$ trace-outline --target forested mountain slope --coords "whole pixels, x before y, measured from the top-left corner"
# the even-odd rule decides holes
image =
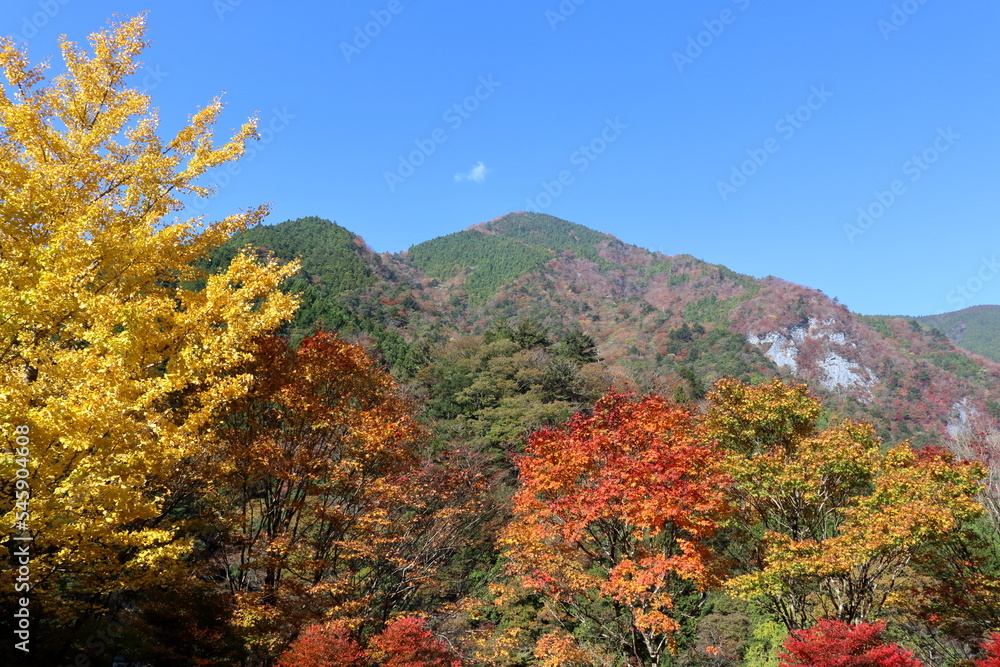
[[[917,321],[940,330],[957,346],[988,358],[994,361],[1000,362],[1000,306],[990,305],[982,305],[942,314],[918,317]]]
[[[302,294],[303,306],[289,332],[299,337],[319,322],[352,337],[370,339],[399,377],[416,381],[438,371],[427,370],[454,353],[455,340],[482,334],[504,323],[530,319],[551,335],[539,349],[552,351],[566,332],[576,331],[592,338],[601,361],[587,371],[593,377],[600,369],[601,383],[664,394],[681,401],[700,400],[713,381],[726,375],[752,381],[779,374],[803,380],[838,414],[874,420],[889,440],[910,438],[919,444],[939,439],[943,433],[995,422],[1000,414],[1000,365],[959,349],[940,332],[905,318],[859,316],[815,290],[770,277],[759,280],[682,254],[670,256],[626,244],[611,236],[545,214],[512,213],[417,245],[402,253],[376,255],[359,238],[338,225],[312,217],[251,230],[230,243],[229,253],[247,242],[272,252],[283,261],[300,255],[303,269],[287,287]],[[224,252],[215,260],[224,265],[228,258]]]

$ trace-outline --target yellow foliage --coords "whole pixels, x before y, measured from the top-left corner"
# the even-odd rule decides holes
[[[212,441],[211,425],[222,407],[245,392],[249,380],[232,371],[251,354],[250,340],[289,319],[296,302],[278,291],[279,283],[297,267],[262,264],[249,254],[239,255],[225,274],[208,276],[193,263],[266,214],[264,206],[214,222],[178,218],[183,196],[212,194],[197,181],[206,171],[241,157],[246,142],[256,137],[255,121],[246,122],[226,143],[214,144],[213,127],[223,107],[215,98],[168,142],[157,137],[158,119],[147,95],[128,85],[146,41],[142,15],[90,36],[90,52],[63,38],[60,45],[66,71],[49,79],[45,65],[30,66],[27,53],[8,39],[0,40],[0,196],[0,486],[9,490],[15,467],[15,427],[29,427],[33,602],[77,615],[83,602],[57,604],[55,589],[68,586],[76,600],[171,580],[187,547],[162,519],[165,484],[189,456]],[[7,526],[13,525],[12,493],[3,492],[0,511]],[[0,585],[12,592],[9,572]]]
[[[537,667],[589,667],[595,664],[591,656],[578,645],[572,636],[564,632],[552,632],[541,637],[536,645],[535,656],[539,661]]]
[[[744,573],[724,583],[729,592],[745,599],[761,601],[789,627],[802,627],[824,615],[854,621],[874,619],[906,585],[910,562],[918,553],[949,538],[963,524],[983,512],[976,499],[984,472],[981,465],[957,461],[950,453],[931,448],[916,452],[906,443],[885,452],[871,424],[845,421],[823,429],[818,429],[819,403],[800,386],[785,386],[778,380],[752,387],[733,380],[721,380],[709,396],[710,406],[704,425],[706,435],[729,448],[727,466],[734,482],[730,498],[736,509],[732,525],[745,532],[743,540],[749,547],[734,551]]]

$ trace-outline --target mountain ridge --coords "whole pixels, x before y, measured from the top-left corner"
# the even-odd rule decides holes
[[[936,328],[944,334],[957,346],[1000,363],[1000,305],[979,305],[951,312],[913,318],[918,322]]]
[[[281,260],[291,259],[299,246],[304,272],[290,288],[302,291],[304,306],[290,332],[301,335],[318,322],[355,338],[371,340],[401,377],[411,377],[436,359],[446,341],[483,334],[498,322],[530,318],[552,333],[579,329],[594,340],[607,373],[634,388],[697,401],[711,381],[729,374],[751,381],[777,375],[806,382],[838,414],[881,422],[885,437],[926,442],[980,422],[994,424],[1000,415],[1000,364],[957,348],[943,334],[912,319],[858,315],[816,290],[772,277],[756,279],[684,254],[670,256],[626,244],[614,236],[545,214],[515,212],[415,245],[402,253],[372,253],[359,236],[337,226],[328,229],[342,258],[353,253],[369,270],[361,273],[353,259],[343,260],[355,268],[348,283],[326,276],[309,244],[317,242],[318,217],[272,225],[271,248]],[[252,242],[252,230],[231,244]]]

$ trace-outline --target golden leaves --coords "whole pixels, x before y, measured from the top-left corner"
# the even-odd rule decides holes
[[[744,574],[725,582],[726,589],[745,598],[765,600],[789,627],[800,627],[819,615],[832,615],[849,620],[862,620],[878,612],[901,586],[907,566],[915,554],[947,539],[961,524],[982,512],[975,498],[984,472],[980,465],[958,462],[941,450],[927,449],[916,453],[907,443],[884,453],[871,425],[846,420],[821,430],[817,427],[818,403],[799,387],[786,387],[777,381],[753,387],[722,380],[716,387],[704,426],[706,435],[730,448],[727,466],[734,480],[730,495],[736,508],[735,524],[749,535],[758,534],[742,552]]]
[[[161,520],[165,486],[184,459],[205,446],[211,437],[210,424],[224,406],[244,393],[248,382],[234,371],[249,355],[252,340],[290,318],[296,303],[277,288],[295,266],[279,267],[240,255],[224,275],[207,276],[193,262],[263,216],[264,207],[211,224],[165,220],[165,216],[184,207],[178,196],[199,190],[195,178],[209,168],[236,158],[253,132],[249,125],[220,148],[211,148],[212,128],[221,107],[217,100],[182,131],[177,147],[159,140],[148,96],[127,84],[145,44],[145,23],[141,15],[90,36],[90,53],[67,40],[60,44],[67,71],[47,82],[44,66],[29,67],[27,54],[9,40],[0,41],[0,61],[7,83],[0,86],[0,313],[0,392],[5,398],[3,422],[30,424],[37,435],[32,483],[40,568],[61,572],[61,584],[97,594],[111,586],[144,586],[159,578],[169,578],[186,547]],[[57,604],[57,577],[37,591],[40,604]],[[178,150],[186,142],[204,147],[201,152]],[[25,382],[25,368],[32,369],[33,382]]]

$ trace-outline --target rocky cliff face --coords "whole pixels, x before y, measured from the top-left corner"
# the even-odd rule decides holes
[[[809,318],[804,322],[793,326],[784,331],[774,331],[763,334],[751,334],[746,337],[749,343],[766,348],[763,353],[779,367],[786,367],[794,376],[809,375],[806,369],[799,366],[800,351],[805,347],[820,347],[820,358],[813,360],[813,374],[823,388],[831,391],[845,389],[858,390],[862,395],[870,400],[870,389],[878,379],[873,371],[844,356],[857,349],[857,344],[849,340],[845,332],[836,330],[836,322],[832,318],[821,322],[816,318]]]
[[[866,317],[857,315],[820,292],[773,278],[764,279],[762,289],[733,310],[729,318],[734,328],[784,372],[836,396],[850,398],[864,406],[869,419],[883,419],[894,433],[907,437],[923,430],[948,436],[997,425],[997,384],[1000,379],[1000,365],[956,349],[943,335],[914,321],[896,317]]]

